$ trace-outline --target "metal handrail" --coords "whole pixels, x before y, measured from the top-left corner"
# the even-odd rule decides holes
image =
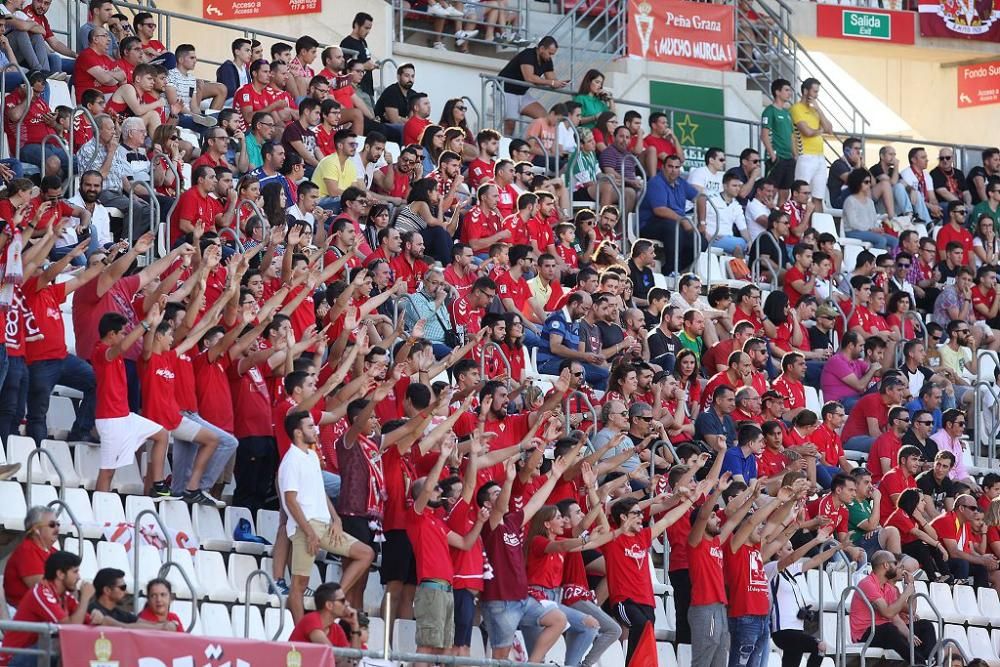
[[[239,212],[244,204],[248,204],[254,213],[261,219],[263,238],[267,239],[269,235],[271,225],[270,221],[256,202],[247,198],[243,198],[238,201],[234,212],[234,226],[239,226]]]
[[[60,499],[48,502],[47,507],[51,509],[58,507],[60,508],[58,512],[52,512],[58,517],[61,512],[65,510],[69,517],[76,531],[78,542],[79,555],[82,560],[83,554],[83,550],[82,545],[84,538],[82,531],[82,525],[77,518],[68,503]],[[28,504],[29,508],[32,505]]]
[[[500,345],[493,341],[486,341],[482,347],[480,365],[480,372],[481,376],[485,376],[485,359],[487,349],[495,348],[506,368],[508,378],[513,379],[512,366],[509,360]]]
[[[953,646],[961,656],[964,664],[969,664],[970,658],[959,643],[955,639],[946,637],[940,637],[932,649],[937,660],[936,664],[943,665],[944,649],[947,646]]]
[[[217,233],[220,239],[225,238],[226,235],[231,236],[237,250],[241,253],[245,252],[245,247],[241,242],[237,224],[237,226],[231,227],[225,227]]]
[[[539,137],[529,136],[524,139],[530,145],[533,141],[542,149],[542,156],[545,161],[545,168],[548,169],[550,157],[549,152]],[[557,129],[555,143],[557,149],[558,147],[558,131]],[[558,164],[556,166],[556,177],[558,177]],[[556,162],[558,163],[558,153],[557,151]]]
[[[40,145],[41,146],[40,171],[42,177],[44,177],[46,168],[45,151],[45,146],[51,142],[58,144],[63,150],[67,157],[67,180],[62,189],[64,194],[68,191],[69,184],[73,182],[74,178],[73,165],[73,153],[67,142],[56,134],[49,134],[44,137]]]
[[[925,323],[916,311],[910,310],[903,313],[900,319],[901,323],[900,332],[902,341],[906,342],[905,334],[903,330],[902,324],[909,320],[915,322],[915,331],[919,331],[922,335],[924,347],[928,348],[929,336]],[[903,345],[897,345],[895,366],[898,367],[902,365],[905,360],[903,356]]]
[[[871,602],[860,588],[856,585],[850,585],[842,591],[836,610],[836,663],[837,667],[846,667],[846,639],[844,635],[844,626],[847,615],[846,603],[848,595],[853,591],[856,598],[860,598],[868,609],[870,617],[871,630],[868,634],[868,638],[863,642],[860,654],[860,661],[861,667],[866,667],[866,654],[874,638],[875,618],[875,610]]]
[[[573,390],[565,395],[563,402],[564,409],[565,425],[566,431],[570,432],[570,399],[577,396],[581,397],[592,415],[591,424],[596,425],[599,423],[598,414],[588,395],[578,390]]]
[[[188,575],[178,563],[169,559],[163,563],[158,571],[158,577],[166,579],[166,574],[174,567],[180,574],[188,587],[191,594],[192,604],[192,613],[190,623],[185,632],[190,634],[197,622],[198,610],[198,595]],[[135,599],[138,600],[138,588],[135,592]],[[136,552],[138,552],[138,545],[136,545]]]
[[[817,610],[821,615],[824,611],[825,605],[825,588],[823,584],[828,576],[824,566],[817,567],[819,584],[817,604]],[[853,575],[857,567],[855,561],[849,561],[847,567],[847,575],[848,581],[853,581]],[[824,628],[821,622],[818,629],[818,635],[820,642],[824,641]],[[838,544],[836,540],[830,540],[824,545],[834,544]]]
[[[462,95],[459,99],[466,102],[470,106],[476,117],[476,123],[475,127],[477,131],[481,128],[481,120],[480,111],[471,97],[467,95]],[[465,123],[468,125],[468,122]]]
[[[627,210],[623,196],[619,203],[620,213],[620,222],[622,226],[623,252],[626,256],[630,253],[632,243],[627,232],[627,220],[629,215],[634,212],[637,213],[642,200],[644,199],[647,191],[647,174],[640,160],[633,153],[628,153],[620,166],[620,176],[622,183],[622,195],[625,194],[625,188],[628,187],[625,183],[625,165],[626,161],[631,159],[635,164],[636,174],[641,180],[642,186],[637,193],[633,206],[634,211]]]
[[[385,58],[375,62],[379,73],[379,84],[378,88],[375,88],[379,95],[383,92],[386,86],[385,81],[385,67],[390,64],[398,70],[399,65],[393,58]]]
[[[162,535],[166,544],[167,557],[166,562],[172,562],[172,544],[165,526],[160,516],[152,509],[147,508],[139,512],[133,519],[133,593],[133,613],[139,613],[139,567],[140,549],[141,543],[139,534],[141,529],[140,520],[147,515],[152,516]],[[193,602],[192,607],[196,606]]]
[[[27,506],[31,508],[31,497],[33,484],[32,477],[32,467],[35,458],[43,455],[48,458],[59,480],[58,496],[60,501],[65,501],[65,478],[61,470],[55,460],[51,452],[39,446],[28,452],[25,463],[27,484],[26,483],[25,501]]]
[[[413,7],[403,9],[402,0],[393,0],[392,5],[396,32],[395,39],[401,42],[405,42],[405,33],[433,36],[437,40],[441,39],[440,33],[412,22],[403,20],[410,16],[432,21],[438,18],[426,9],[421,10]],[[525,33],[529,31],[530,12],[524,0],[517,0],[516,5],[505,11],[517,15],[517,23]],[[493,27],[498,32],[508,28],[507,24],[476,21],[477,25],[481,30],[487,26]],[[496,42],[489,42],[481,37],[468,37],[467,42],[485,45],[496,46]],[[495,5],[490,5],[480,2],[463,2],[463,6],[474,7],[480,7],[484,9],[495,8]]]
[[[271,575],[263,569],[256,569],[248,575],[245,584],[244,632],[244,637],[249,638],[250,612],[250,595],[251,591],[250,587],[251,581],[260,576],[263,576],[269,584],[268,590],[274,590],[274,581]],[[283,596],[278,595],[279,605],[279,623],[274,635],[271,639],[273,641],[278,641],[284,626],[285,601]]]
[[[617,194],[617,204],[624,209],[624,192],[622,187],[619,187],[618,183],[608,174],[602,171],[599,171],[594,181],[597,185],[595,200],[595,213],[599,213],[602,207],[600,188],[601,181],[607,181]]]
[[[166,163],[168,168],[174,176],[174,181],[177,194],[172,197],[173,201],[167,212],[166,218],[169,232],[169,225],[180,198],[183,191],[183,182],[181,174],[177,170],[173,160],[161,150],[157,149],[150,155],[151,175],[151,187],[154,189],[152,195],[155,199],[155,166],[154,162],[157,158],[162,157]]]
[[[774,265],[770,258],[763,254],[760,249],[761,239],[767,238],[776,250],[779,259],[784,255],[781,242],[768,230],[762,232],[755,238],[751,244],[751,249],[756,245],[757,249],[756,256],[751,269],[754,282],[760,282],[760,266],[763,261],[766,265],[771,274],[772,291],[777,289],[779,268]]]
[[[914,627],[916,612],[916,599],[921,598],[926,600],[928,605],[934,613],[937,619],[937,637],[943,637],[944,629],[944,620],[936,606],[928,595],[922,592],[915,591],[910,597],[907,603],[908,607],[909,647],[910,665],[916,664],[915,657]]]
[[[1000,400],[1000,389],[995,382],[979,379],[973,385],[973,398],[975,418],[973,428],[973,445],[970,449],[974,466],[980,466],[981,450],[984,435],[981,431],[983,426],[983,416],[985,412],[983,389],[993,397],[994,403],[991,407],[995,413]],[[988,438],[986,443],[987,447],[986,466],[993,468],[996,460],[996,445],[997,437],[1000,432],[1000,419],[994,419],[992,429],[989,433],[985,434]]]
[[[707,224],[707,220],[697,220],[697,201],[701,199],[705,200],[706,206],[710,206],[714,212],[716,222],[715,231],[711,238],[707,238],[706,249],[706,253],[710,253],[713,243],[719,238],[720,230],[718,209],[713,200],[702,192],[696,197],[695,206],[695,223],[696,233],[702,224]],[[710,292],[712,287],[712,262],[707,259],[705,282],[706,292]],[[707,217],[707,207],[706,209],[706,219]]]

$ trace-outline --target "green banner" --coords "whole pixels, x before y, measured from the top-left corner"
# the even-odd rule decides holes
[[[688,171],[705,164],[704,156],[709,148],[714,147],[725,149],[725,132],[724,121],[720,118],[712,118],[693,113],[678,112],[673,115],[673,130],[684,149],[686,160],[684,167]],[[720,115],[724,115],[724,98],[723,91],[719,89],[686,84],[650,81],[650,104],[654,109],[658,106],[680,108]]]

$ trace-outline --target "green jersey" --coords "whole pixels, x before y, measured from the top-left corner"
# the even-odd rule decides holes
[[[793,127],[790,112],[786,109],[779,108],[771,104],[764,109],[761,119],[763,128],[769,129],[772,146],[779,159],[789,159],[793,158],[792,147],[792,141]]]
[[[873,500],[868,499],[866,500],[856,500],[846,506],[848,511],[849,538],[853,543],[862,538],[867,531],[862,531],[858,529],[859,524],[865,522],[871,517],[873,510]]]
[[[996,211],[990,210],[988,202],[983,201],[975,205],[975,206],[967,217],[968,223],[967,227],[974,232],[977,222],[984,213],[993,221],[995,229],[1000,233],[1000,206]]]

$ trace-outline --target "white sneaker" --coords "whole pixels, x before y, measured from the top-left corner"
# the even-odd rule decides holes
[[[438,41],[434,43],[432,48],[436,50],[443,51],[448,51],[448,49],[444,44],[443,42]]]
[[[465,30],[457,31],[454,36],[458,39],[465,40],[472,38],[478,35],[480,31],[477,29],[467,31]]]
[[[456,43],[455,41],[456,47],[460,48],[464,46],[468,43],[468,40],[463,38],[458,38],[456,34]]]
[[[448,13],[448,15],[454,18],[464,18],[464,12],[452,6],[448,6],[445,8]]]
[[[441,18],[446,18],[452,16],[448,11],[448,9],[440,4],[428,5],[427,13],[433,16]]]

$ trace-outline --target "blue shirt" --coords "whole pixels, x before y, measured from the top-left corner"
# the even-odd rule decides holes
[[[755,455],[752,452],[744,456],[741,447],[730,447],[725,453],[722,466],[722,472],[729,472],[733,475],[742,475],[744,482],[748,483],[753,479],[757,478],[757,464]]]
[[[942,428],[942,412],[941,407],[932,411],[929,411],[933,420],[933,424],[931,434],[935,433]],[[921,399],[916,398],[908,402],[906,406],[912,416],[917,410],[926,410]]]
[[[668,183],[662,171],[648,181],[646,194],[642,202],[639,213],[640,229],[655,217],[653,208],[666,207],[672,210],[680,216],[684,216],[688,201],[694,201],[699,194],[696,188],[688,183],[684,178],[680,177],[672,185]]]
[[[713,409],[709,409],[702,412],[697,418],[695,423],[696,431],[696,438],[701,439],[706,435],[720,435],[724,437],[728,446],[733,447],[736,442],[736,433],[734,423],[730,415],[721,416]]]
[[[544,343],[538,351],[552,355],[549,340],[553,333],[562,336],[564,346],[574,350],[578,349],[580,338],[578,324],[571,322],[564,308],[549,315],[542,326],[541,337]]]
[[[252,170],[247,174],[257,177],[259,182],[259,186],[261,190],[267,185],[271,183],[280,183],[285,193],[287,202],[294,203],[295,199],[292,196],[288,180],[285,176],[280,173],[276,173],[270,176],[265,173],[262,166]]]

